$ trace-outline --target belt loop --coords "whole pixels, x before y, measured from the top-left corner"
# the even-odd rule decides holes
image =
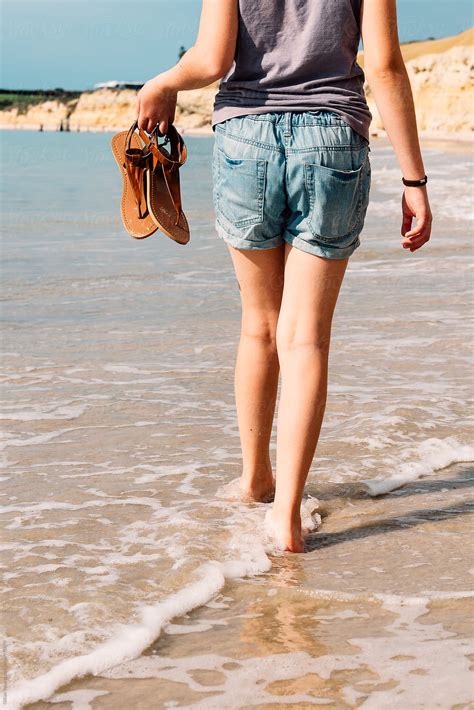
[[[287,136],[291,136],[291,112],[289,112],[291,111],[285,112],[285,128],[284,135]]]

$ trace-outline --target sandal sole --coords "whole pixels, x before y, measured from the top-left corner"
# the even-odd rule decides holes
[[[122,176],[122,182],[121,215],[123,224],[129,235],[136,239],[144,239],[156,232],[158,227],[152,218],[150,214],[140,220],[136,215],[135,198],[124,163],[125,157],[125,144],[128,133],[126,130],[115,135],[112,139],[111,146],[114,157],[120,169]],[[132,135],[131,142],[131,148],[141,149],[142,145],[136,135]]]
[[[162,168],[158,167],[153,173],[149,173],[147,183],[147,202],[151,216],[156,226],[167,236],[177,243],[184,245],[190,241],[190,235],[188,222],[182,211],[177,225],[175,225],[175,208],[167,187]]]

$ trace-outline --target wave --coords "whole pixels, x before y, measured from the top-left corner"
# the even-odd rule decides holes
[[[259,575],[270,570],[272,565],[269,555],[280,551],[279,541],[271,536],[260,516],[261,511],[256,509],[247,518],[248,531],[236,530],[229,546],[230,551],[237,551],[240,558],[226,561],[211,560],[201,564],[194,573],[201,578],[186,585],[163,601],[156,604],[140,604],[135,611],[140,618],[140,623],[119,625],[113,635],[106,641],[100,644],[91,652],[73,657],[59,663],[49,671],[36,678],[19,681],[10,691],[8,710],[16,710],[26,704],[46,699],[59,687],[76,678],[89,674],[99,674],[120,663],[135,659],[158,639],[164,626],[175,617],[181,616],[209,602],[225,585],[226,581]],[[307,530],[314,530],[321,522],[320,516],[314,512],[318,506],[318,500],[310,496],[301,503],[301,516]],[[256,525],[259,529],[257,535],[251,529]]]
[[[401,487],[422,477],[456,463],[474,462],[474,446],[461,444],[455,437],[448,437],[444,439],[430,438],[425,440],[404,452],[404,458],[410,458],[416,456],[422,459],[418,461],[411,460],[398,465],[398,472],[389,478],[371,479],[365,479],[360,481],[366,488],[369,495],[374,496],[382,495]]]

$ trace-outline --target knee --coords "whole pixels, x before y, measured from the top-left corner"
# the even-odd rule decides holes
[[[277,352],[282,356],[296,352],[300,353],[305,351],[309,352],[312,356],[327,358],[330,350],[330,331],[323,329],[317,329],[311,332],[302,331],[293,325],[288,327],[278,327],[276,335],[276,342]]]
[[[256,342],[265,348],[276,351],[276,339],[277,319],[272,317],[250,318],[251,317],[242,319],[242,327],[241,332],[242,336]]]

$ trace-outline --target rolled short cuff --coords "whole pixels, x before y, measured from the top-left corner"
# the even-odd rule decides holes
[[[286,231],[283,235],[283,239],[292,246],[305,252],[311,254],[325,258],[332,259],[343,259],[351,256],[361,243],[358,235],[353,242],[347,246],[338,248],[332,245],[327,245],[314,239],[309,234],[307,240],[287,232]]]
[[[225,230],[220,223],[216,219],[215,226],[216,232],[219,237],[228,244],[237,249],[262,250],[273,248],[281,245],[284,241],[282,235],[278,235],[272,238],[263,240],[260,242],[238,237]]]

